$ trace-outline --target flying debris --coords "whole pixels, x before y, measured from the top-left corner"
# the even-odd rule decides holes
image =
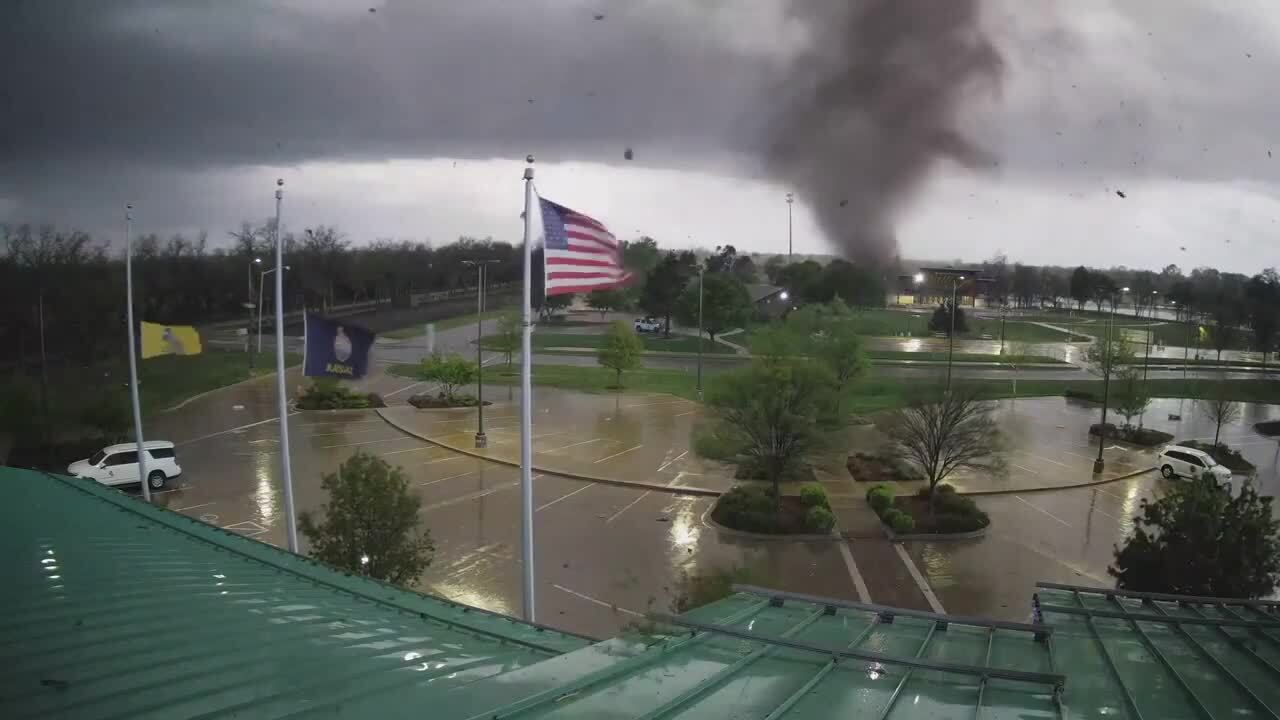
[[[594,14],[593,19],[596,21],[600,21],[604,19],[605,19],[605,14],[601,13],[596,13],[598,14]]]
[[[1182,251],[1186,251],[1186,246],[1180,246],[1180,250]]]
[[[624,150],[624,158],[627,160],[633,160],[633,150],[629,147]]]
[[[1116,194],[1121,198],[1127,198],[1127,195],[1122,191],[1117,189]]]
[[[848,201],[847,199],[843,199],[839,202],[839,206],[843,208],[847,206],[848,205]]]

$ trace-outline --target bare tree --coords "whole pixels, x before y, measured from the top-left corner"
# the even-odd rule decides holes
[[[1242,415],[1242,404],[1229,398],[1224,380],[1214,383],[1208,397],[1197,400],[1196,405],[1198,412],[1215,425],[1214,445],[1218,446],[1221,428],[1224,424],[1230,424],[1240,419]]]
[[[929,483],[931,509],[937,485],[957,470],[966,469],[1001,474],[1006,470],[1003,458],[998,454],[1001,447],[1001,437],[996,423],[992,416],[993,404],[978,401],[973,391],[956,390],[936,402],[914,402],[907,407],[891,414],[885,430],[895,449],[906,460],[920,469]]]

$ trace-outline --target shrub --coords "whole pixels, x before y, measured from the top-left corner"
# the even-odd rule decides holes
[[[386,407],[381,397],[375,394],[354,393],[335,379],[321,378],[314,381],[297,401],[297,408],[305,410],[341,409],[360,409],[372,407]]]
[[[933,520],[933,532],[940,533],[958,533],[975,531],[989,526],[989,517],[983,511],[977,511],[973,514],[968,515],[946,512],[937,512]]]
[[[754,532],[768,533],[775,531],[776,517],[774,501],[765,488],[757,486],[736,486],[719,498],[712,516],[718,522],[730,528]]]
[[[811,506],[805,516],[805,523],[807,528],[816,533],[825,533],[830,532],[834,525],[835,520],[834,516],[827,508],[820,506]]]
[[[801,503],[810,508],[819,507],[829,509],[830,507],[829,501],[824,487],[817,483],[808,483],[801,486],[799,495]]]
[[[886,486],[878,486],[867,493],[867,499],[868,503],[871,507],[879,516],[883,517],[893,504],[893,492]]]
[[[693,436],[693,450],[698,456],[714,460],[725,461],[733,461],[735,450],[733,441],[716,432],[714,427],[703,426],[695,429]]]
[[[386,407],[386,403],[380,394],[376,393],[368,393],[366,396],[368,407],[377,408]]]
[[[907,514],[897,508],[889,507],[879,516],[882,522],[892,527],[899,516]]]
[[[915,529],[915,521],[909,514],[901,512],[896,512],[889,524],[894,533],[901,534],[910,532]]]
[[[936,488],[936,492],[940,494],[955,494],[956,492],[955,487],[948,483],[940,483]]]

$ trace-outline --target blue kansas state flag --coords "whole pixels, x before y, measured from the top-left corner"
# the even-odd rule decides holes
[[[365,328],[307,313],[305,317],[304,375],[310,377],[332,377],[346,379],[359,379],[367,373],[370,352],[376,335]]]

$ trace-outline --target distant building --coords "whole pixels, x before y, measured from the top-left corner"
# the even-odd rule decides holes
[[[953,278],[961,272],[966,279],[960,283],[956,291],[957,305],[980,308],[989,306],[986,290],[992,279],[979,276],[981,270],[976,268],[956,268],[918,267],[915,272],[897,275],[892,281],[887,291],[886,304],[890,306],[936,306],[951,300]]]
[[[750,296],[757,315],[765,319],[770,319],[782,316],[791,305],[790,300],[783,287],[765,284],[747,284],[746,288]]]

